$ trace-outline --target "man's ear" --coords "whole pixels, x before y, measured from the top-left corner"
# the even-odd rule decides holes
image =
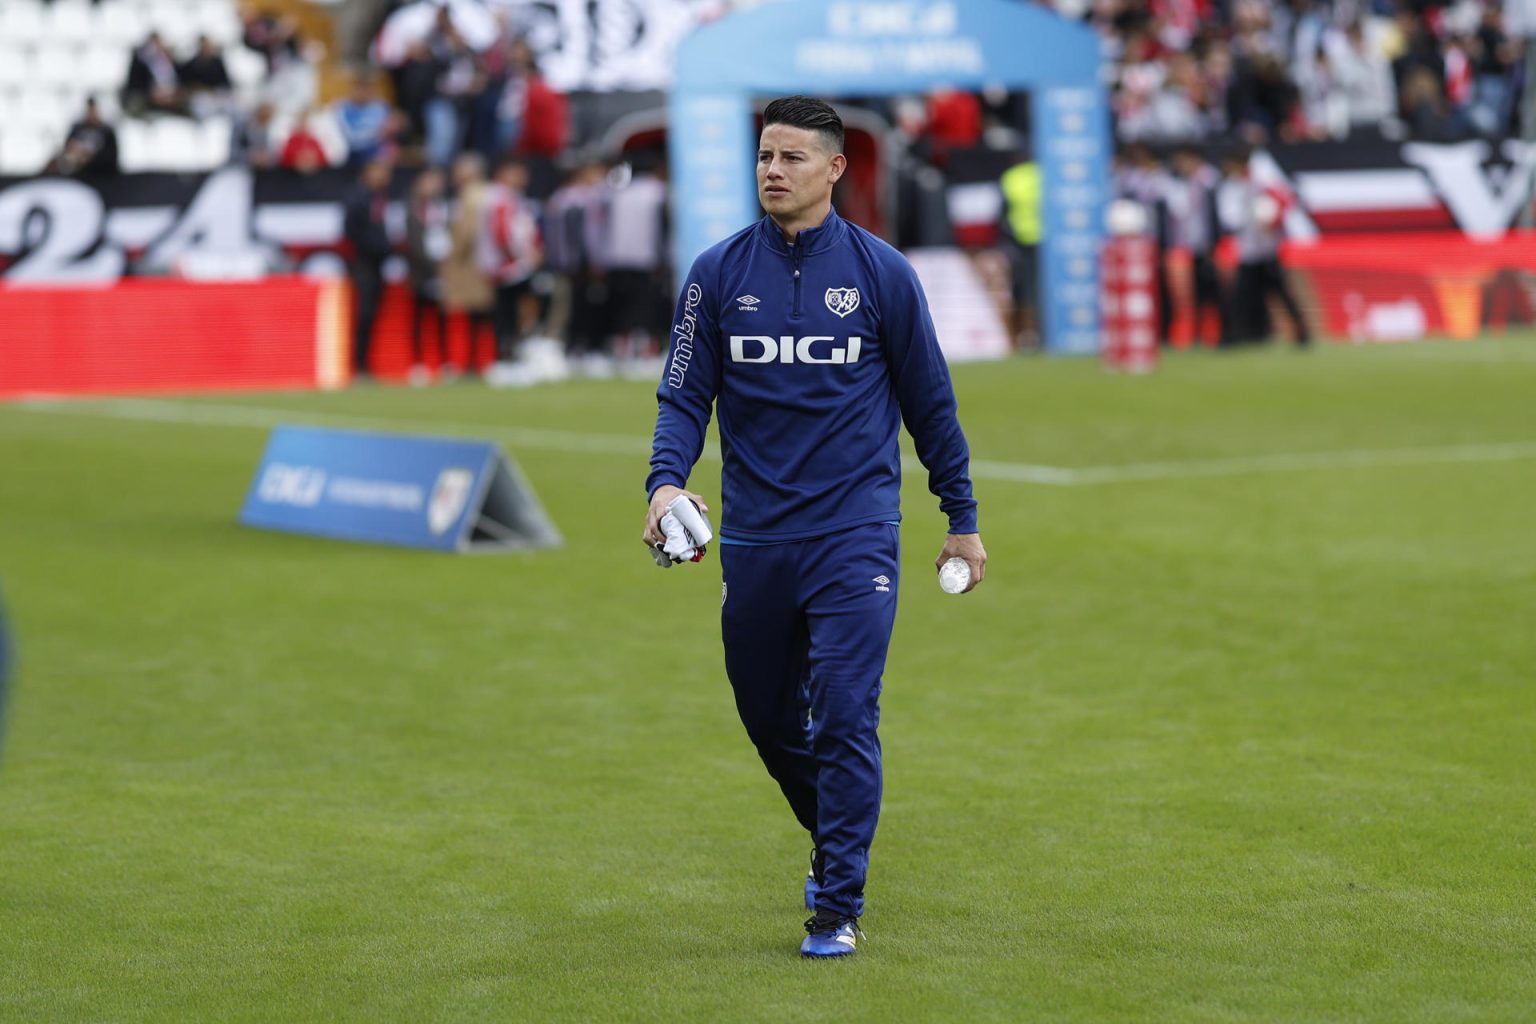
[[[833,156],[829,163],[829,181],[834,184],[839,180],[845,171],[847,166],[847,158],[840,153]]]

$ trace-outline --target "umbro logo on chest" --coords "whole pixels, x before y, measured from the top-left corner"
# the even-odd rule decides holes
[[[854,286],[845,288],[827,288],[823,296],[826,308],[840,318],[845,318],[857,310],[861,303],[859,291]],[[758,313],[762,308],[762,300],[752,294],[746,294],[735,299],[737,312]]]

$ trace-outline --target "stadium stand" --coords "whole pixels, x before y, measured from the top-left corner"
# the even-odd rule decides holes
[[[571,7],[512,0],[356,0],[0,0],[0,177],[78,176],[97,188],[109,207],[136,208],[150,196],[188,202],[211,172],[232,164],[252,166],[260,200],[234,209],[241,226],[219,244],[238,249],[258,238],[257,263],[272,272],[337,273],[351,255],[339,232],[339,213],[366,162],[379,156],[393,167],[394,236],[399,236],[409,182],[426,166],[447,170],[466,152],[491,165],[510,155],[527,165],[526,197],[538,205],[593,167],[610,174],[591,219],[597,224],[634,165],[666,154],[669,53],[687,28],[763,0],[589,0],[584,32],[570,32]],[[1536,134],[1522,23],[1497,0],[1010,0],[1019,6],[1046,7],[1095,31],[1117,153],[1109,188],[1120,201],[1146,207],[1143,232],[1157,238],[1170,266],[1186,261],[1189,236],[1203,244],[1234,235],[1247,214],[1243,202],[1219,203],[1219,230],[1193,228],[1209,197],[1236,194],[1215,168],[1231,153],[1253,151],[1266,187],[1284,195],[1286,240],[1309,244],[1333,234],[1420,230],[1498,238],[1515,218],[1513,175],[1528,173],[1519,142]],[[1039,272],[999,256],[1003,174],[1031,161],[1038,97],[993,83],[971,91],[934,85],[926,91],[841,97],[851,171],[840,187],[839,210],[904,249],[961,249],[1005,306],[1016,280],[1031,281]],[[1339,332],[1375,318],[1404,325],[1366,333],[1467,332],[1478,308],[1455,285],[1408,267],[1366,296],[1356,280],[1326,267],[1312,275],[1313,292]],[[187,263],[123,242],[86,267],[96,273],[118,258],[129,277],[184,273]],[[1160,290],[1164,338],[1196,338],[1194,318],[1168,319],[1183,289],[1174,275]],[[100,178],[116,173],[173,172],[183,180],[119,181],[100,189]],[[150,96],[172,73],[212,87]],[[16,241],[8,253],[26,274],[41,272]],[[1170,174],[1169,158],[1199,159],[1193,175]],[[1422,291],[1411,319],[1402,294],[1409,285]],[[1019,346],[1035,335],[1022,318],[1014,333]],[[88,194],[33,185],[30,195]],[[100,117],[82,118],[87,98],[95,98]],[[605,251],[593,242],[590,262],[601,267]],[[79,271],[60,256],[50,270]],[[221,264],[245,266],[243,249]]]
[[[1345,137],[1361,132],[1438,141],[1517,134],[1522,69],[1518,49],[1505,31],[1501,5],[1490,0],[1419,4],[1389,0],[1231,0],[1051,0],[1060,14],[1091,23],[1101,34],[1115,111],[1116,135],[1123,141],[1169,143],[1235,135],[1252,144]],[[233,0],[8,0],[0,6],[0,174],[23,175],[41,172],[91,95],[123,137],[124,170],[209,170],[228,159],[232,119],[253,109],[276,64],[241,42],[247,29]],[[208,121],[195,131],[136,121],[120,109],[119,95],[133,50],[152,32],[158,32],[177,61],[188,58],[204,34],[220,47],[235,92],[228,110],[195,112]],[[315,96],[302,80],[279,109],[274,131],[283,138]],[[306,32],[329,21],[323,11],[336,4],[276,3],[272,13],[297,16]]]
[[[0,8],[0,174],[23,175],[40,173],[58,150],[89,96],[95,96],[106,119],[117,127],[122,145],[122,171],[168,170],[189,171],[212,169],[227,160],[231,122],[227,116],[214,116],[194,125],[160,117],[143,120],[122,117],[118,93],[126,79],[132,50],[152,32],[159,32],[176,56],[188,57],[203,34],[225,49],[225,59],[240,103],[251,103],[266,73],[263,58],[240,45],[242,26],[234,0],[100,0],[99,4],[80,0],[7,0]]]

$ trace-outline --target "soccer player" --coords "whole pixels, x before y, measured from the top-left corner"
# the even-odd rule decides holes
[[[1251,152],[1245,148],[1229,152],[1222,161],[1227,178],[1218,200],[1228,227],[1236,237],[1238,256],[1237,275],[1231,298],[1230,328],[1237,341],[1264,341],[1273,329],[1267,299],[1275,295],[1291,320],[1295,345],[1304,348],[1311,342],[1307,322],[1288,283],[1281,260],[1280,248],[1284,233],[1284,215],[1293,201],[1289,193],[1276,185],[1258,183],[1251,174]]]
[[[945,361],[914,269],[894,248],[839,217],[831,205],[832,188],[846,170],[841,119],[827,102],[795,95],[767,105],[757,158],[757,187],[766,217],[704,252],[694,263],[679,296],[658,402],[644,538],[649,545],[664,539],[660,521],[671,501],[683,494],[708,510],[703,497],[684,488],[704,442],[712,407],[718,408],[723,456],[722,623],[726,668],[746,732],[813,843],[803,956],[830,957],[852,954],[859,940],[869,848],[875,833],[882,787],[878,697],[896,609],[899,574],[899,429],[905,421],[950,529],[935,566],[957,556],[969,563],[972,589],[983,577],[986,562],[969,475],[969,454]]]

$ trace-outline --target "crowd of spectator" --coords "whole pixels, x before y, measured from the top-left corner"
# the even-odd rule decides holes
[[[544,80],[530,46],[506,20],[490,37],[456,22],[452,6],[443,6],[386,56],[355,70],[346,95],[326,105],[318,101],[323,48],[289,18],[243,8],[240,47],[259,57],[265,71],[260,87],[239,101],[219,45],[206,36],[178,55],[155,33],[134,50],[119,101],[124,116],[230,117],[231,161],[303,174],[344,167],[362,183],[346,214],[358,303],[356,356],[364,372],[387,257],[401,252],[399,231],[384,232],[385,189],[410,188],[403,240],[415,310],[413,333],[419,365],[430,363],[423,346],[452,316],[467,316],[475,351],[506,359],[531,333],[559,336],[574,355],[653,352],[665,328],[666,255],[663,178],[577,151],[565,97]],[[1441,142],[1517,133],[1525,71],[1521,48],[1505,30],[1502,0],[1020,0],[1043,3],[1093,26],[1100,33],[1115,134],[1132,156],[1117,176],[1117,190],[1161,211],[1168,246],[1189,231],[1199,247],[1246,230],[1188,198],[1217,172],[1185,149],[1158,172],[1152,154],[1181,147],[1339,140],[1363,133]],[[855,100],[893,127],[900,155],[898,222],[883,226],[898,241],[924,245],[949,236],[940,201],[921,203],[923,188],[937,198],[960,163],[980,152],[1027,150],[1028,95],[994,89],[978,93],[940,87],[926,95]],[[115,173],[117,138],[99,106],[92,101],[50,166],[55,174]],[[1263,333],[1240,322],[1279,274],[1267,261],[1219,298],[1202,263],[1196,301],[1220,306],[1222,340]],[[866,197],[846,188],[838,200],[856,216]],[[939,210],[929,225],[914,211]]]
[[[647,153],[611,162],[591,158],[566,171],[546,201],[531,196],[532,164],[520,157],[507,155],[492,165],[471,148],[454,157],[448,174],[429,163],[414,173],[405,204],[403,250],[412,305],[413,383],[476,372],[494,364],[505,373],[518,359],[523,342],[536,337],[555,339],[572,361],[592,372],[609,373],[619,364],[654,358],[662,349],[670,311],[671,290],[665,165],[658,155]],[[354,253],[354,370],[366,376],[388,261],[400,251],[389,228],[391,165],[386,155],[363,166],[359,188],[347,205],[344,227]],[[448,343],[450,323],[462,321],[469,339],[468,351],[457,356]]]
[[[300,133],[318,107],[320,67],[325,58],[324,45],[304,38],[295,19],[247,8],[241,11],[241,48],[262,65],[261,81],[252,102],[242,104],[223,49],[210,35],[202,35],[184,52],[178,54],[159,31],[151,31],[128,55],[125,77],[114,104],[125,118],[169,117],[205,121],[221,117],[234,126],[229,150],[232,161],[260,166],[277,166],[291,135]],[[97,176],[119,173],[116,133],[94,97],[81,118],[72,126],[61,149],[47,168],[48,173]],[[306,169],[332,165],[346,156],[341,145],[329,145],[317,163],[302,142],[294,147]]]
[[[565,97],[545,83],[527,42],[510,33],[492,45],[476,51],[455,27],[449,8],[441,8],[429,34],[409,45],[404,61],[390,71],[400,115],[393,140],[420,145],[422,160],[429,166],[444,168],[463,150],[477,152],[488,160],[513,152],[523,158],[533,176],[533,190],[546,195],[553,184],[556,164],[567,146],[569,127]]]
[[[1117,138],[1163,144],[1232,136],[1252,144],[1344,138],[1361,131],[1440,142],[1515,133],[1524,73],[1521,48],[1506,32],[1501,0],[1048,0],[1062,15],[1085,19],[1101,33]],[[323,45],[304,38],[295,19],[244,9],[241,46],[261,57],[267,71],[256,101],[241,110],[220,47],[205,35],[187,53],[175,54],[157,33],[134,49],[120,97],[126,117],[156,113],[196,117],[228,115],[236,121],[232,160],[305,171],[340,165],[359,167],[385,149],[397,149],[409,160],[444,169],[461,151],[479,152],[488,162],[514,151],[529,165],[533,192],[548,195],[571,132],[564,97],[546,83],[527,44],[507,25],[493,44],[467,42],[448,6],[384,68],[362,68],[351,96],[325,107],[318,104],[318,67],[325,57]],[[940,98],[928,112],[933,164],[942,168],[947,147],[963,145],[978,134],[974,109]],[[55,171],[106,171],[110,148],[89,159],[61,152]],[[90,136],[95,126],[86,119],[70,135]],[[387,70],[389,89],[378,89],[371,76]]]
[[[1117,156],[1112,177],[1116,207],[1132,204],[1136,212],[1129,224],[1111,214],[1111,227],[1118,234],[1141,235],[1152,243],[1159,340],[1169,345],[1177,310],[1186,309],[1192,316],[1193,342],[1223,347],[1267,340],[1276,333],[1270,306],[1286,313],[1288,336],[1302,348],[1310,342],[1310,329],[1284,272],[1282,254],[1286,218],[1295,204],[1295,196],[1283,182],[1263,179],[1254,173],[1252,150],[1241,144],[1225,148],[1216,164],[1209,162],[1199,145],[1180,144],[1162,161],[1146,143],[1128,143]],[[1175,252],[1187,268],[1177,282],[1172,271]],[[1231,269],[1222,270],[1218,250],[1229,246]]]
[[[445,168],[462,152],[477,152],[489,163],[514,153],[530,168],[532,191],[546,196],[556,182],[557,162],[567,148],[569,117],[564,96],[546,84],[527,44],[510,31],[479,49],[467,45],[447,7],[407,50],[401,63],[386,69],[366,65],[355,70],[348,95],[326,105],[320,102],[320,71],[327,55],[323,43],[304,37],[297,20],[249,8],[242,10],[241,49],[258,56],[265,70],[257,90],[243,103],[233,84],[222,47],[204,35],[184,54],[175,53],[159,32],[151,32],[131,53],[117,105],[124,117],[227,118],[232,125],[230,161],[263,169],[282,167],[304,174],[338,166],[355,170],[384,155],[400,165]],[[49,173],[96,176],[118,172],[115,133],[94,100],[48,167]]]
[[[1501,0],[1084,0],[1054,0],[1058,10],[1087,18],[1101,33],[1111,84],[1116,131],[1120,140],[1164,143],[1236,136],[1253,145],[1306,140],[1342,139],[1362,130],[1441,143],[1517,132],[1517,106],[1524,76],[1520,47],[1506,31]]]
[[[1122,140],[1168,143],[1234,136],[1256,146],[1282,141],[1341,139],[1362,130],[1438,142],[1515,133],[1524,72],[1521,50],[1505,29],[1501,0],[1047,0],[1064,16],[1083,18],[1101,33],[1117,137]],[[364,73],[353,97],[328,107],[317,106],[321,43],[304,39],[295,19],[244,9],[242,46],[261,56],[267,71],[257,104],[239,110],[220,46],[206,36],[179,55],[154,33],[135,48],[120,97],[123,114],[230,115],[238,121],[232,157],[262,166],[360,166],[385,146],[398,146],[431,167],[445,168],[460,151],[472,150],[491,160],[513,150],[527,160],[537,193],[553,188],[555,164],[570,140],[564,98],[544,82],[529,47],[508,29],[493,45],[470,45],[447,6],[387,69],[393,105],[384,104]],[[933,120],[937,164],[948,136],[974,134],[964,116]],[[100,173],[106,158],[82,161],[76,155],[58,168],[86,166]],[[301,137],[289,148],[289,131]]]

